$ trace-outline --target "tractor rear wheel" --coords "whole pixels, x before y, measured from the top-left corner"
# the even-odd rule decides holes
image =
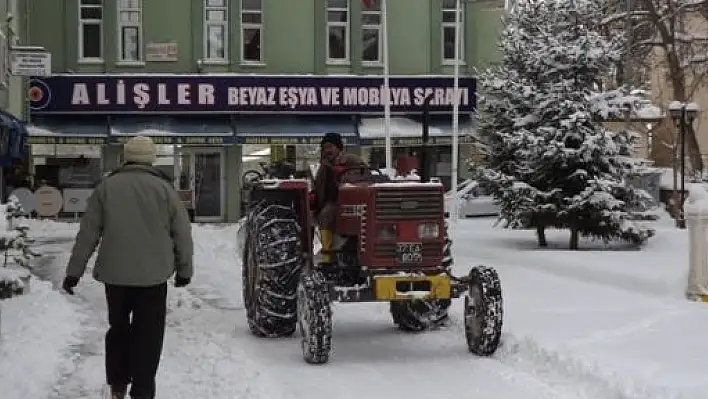
[[[311,364],[323,364],[328,362],[332,346],[332,323],[331,296],[328,284],[323,274],[318,271],[309,271],[302,274],[297,290],[298,322],[302,337],[302,351],[304,360]]]
[[[494,269],[483,266],[478,266],[469,271],[470,282],[469,291],[464,299],[464,320],[466,340],[470,352],[480,356],[490,356],[495,352],[500,344],[503,320],[503,307],[501,283],[498,274]]]
[[[304,263],[300,229],[294,210],[280,205],[265,205],[254,208],[250,213],[247,222],[246,240],[243,255],[242,275],[244,304],[250,331],[255,335],[261,337],[285,337],[294,334],[297,324],[297,306],[296,293],[297,285]]]

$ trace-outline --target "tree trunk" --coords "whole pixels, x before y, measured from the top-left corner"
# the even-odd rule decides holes
[[[570,250],[575,250],[579,249],[579,234],[578,230],[574,229],[571,229],[571,232],[569,246]]]
[[[536,229],[538,244],[541,247],[547,247],[547,243],[545,231],[545,226],[540,226],[540,225],[536,227]]]
[[[672,88],[673,100],[682,102],[689,101],[688,94],[686,88],[685,74],[684,70],[681,66],[676,50],[672,50],[667,53],[668,71]],[[686,129],[685,143],[688,154],[690,158],[691,165],[693,169],[702,172],[703,168],[703,163],[698,142],[693,128]],[[681,138],[678,137],[677,143],[681,143]],[[680,136],[680,129],[678,133]]]

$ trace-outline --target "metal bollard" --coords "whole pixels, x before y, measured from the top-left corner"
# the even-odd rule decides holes
[[[708,229],[708,193],[702,188],[692,186],[691,193],[687,199],[685,206],[686,223],[688,228],[689,240],[689,269],[686,296],[689,300],[708,302],[708,247],[707,243]]]

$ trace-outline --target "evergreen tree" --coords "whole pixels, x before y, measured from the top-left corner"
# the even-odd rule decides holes
[[[633,139],[628,132],[611,133],[594,116],[599,82],[618,53],[621,43],[606,40],[594,28],[599,18],[600,3],[591,1],[580,4],[531,0],[519,3],[508,17],[500,43],[503,56],[501,65],[480,75],[478,84],[485,95],[480,101],[478,129],[487,154],[487,165],[479,170],[478,177],[501,204],[501,216],[507,227],[536,229],[540,246],[545,246],[545,228],[562,228],[571,230],[570,248],[577,249],[579,236],[590,236],[606,240],[619,239],[637,244],[644,243],[653,232],[637,222],[635,213],[645,210],[652,200],[644,191],[631,188],[627,182],[636,167],[631,158]]]
[[[29,269],[31,260],[40,255],[29,246],[35,241],[28,236],[29,227],[24,223],[27,215],[18,199],[14,196],[10,196],[7,203],[4,205],[7,230],[0,238],[0,248],[5,252],[3,264],[4,268],[8,266],[8,256],[12,258],[18,266]]]

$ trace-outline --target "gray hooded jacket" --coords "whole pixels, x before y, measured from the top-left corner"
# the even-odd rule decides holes
[[[97,185],[88,201],[87,209],[82,218],[67,270],[66,275],[80,278],[84,273],[89,259],[98,245],[98,254],[93,272],[94,279],[108,284],[127,286],[149,286],[164,283],[174,274],[184,278],[191,278],[193,274],[193,244],[189,217],[168,177],[157,169],[147,165],[127,164],[112,173]]]

